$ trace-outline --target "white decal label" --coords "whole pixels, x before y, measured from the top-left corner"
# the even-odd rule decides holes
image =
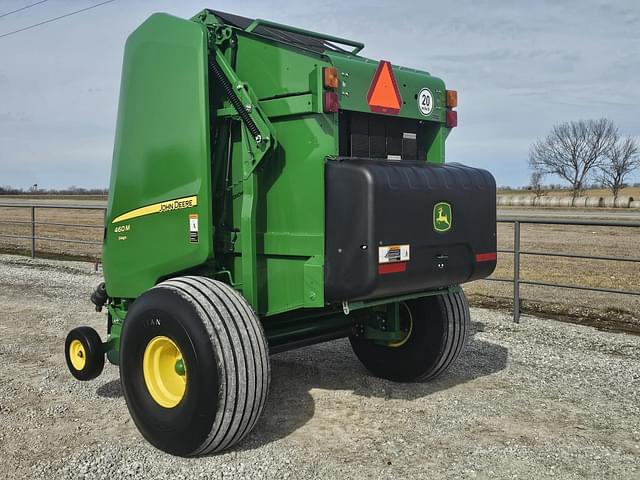
[[[378,248],[379,252],[379,264],[409,261],[410,259],[410,244],[401,245],[381,246]]]
[[[422,115],[426,116],[430,115],[433,109],[433,98],[432,94],[429,89],[424,88],[419,91],[417,100],[418,107]]]
[[[198,232],[199,228],[198,223],[198,214],[189,214],[189,239],[191,243],[198,243]]]

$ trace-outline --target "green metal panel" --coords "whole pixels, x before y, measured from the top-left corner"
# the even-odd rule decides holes
[[[335,156],[337,152],[337,114],[322,114],[322,105],[317,101],[323,66],[331,66],[325,58],[234,29],[233,40],[220,46],[239,80],[249,86],[263,112],[269,116],[277,146],[266,154],[250,179],[242,178],[246,171],[247,149],[240,122],[233,121],[231,136],[231,177],[228,181],[229,218],[224,223],[234,231],[231,252],[217,257],[217,264],[220,269],[229,269],[237,286],[258,312],[267,316],[304,307],[324,308],[324,163],[327,156]],[[224,99],[220,99],[222,108],[217,110],[217,117],[237,117]],[[226,189],[217,178],[214,190],[219,191]],[[251,268],[253,274],[247,283],[247,268]],[[246,261],[246,254],[255,258],[255,263]],[[247,218],[249,210],[253,210],[253,218]],[[218,141],[227,142],[227,138],[218,137]]]
[[[336,115],[308,114],[271,119],[280,147],[263,159],[264,167],[258,171],[258,179],[254,194],[257,198],[256,207],[258,302],[254,307],[261,314],[270,315],[302,307],[324,307],[324,163],[327,156],[337,154]],[[241,257],[244,253],[243,232],[240,228],[231,265],[235,280],[242,284]],[[247,186],[237,182],[231,193],[233,200],[233,225],[240,226],[242,191]],[[241,172],[242,146],[236,134],[233,149],[233,179],[238,178]]]
[[[208,79],[206,31],[201,24],[161,14],[154,14],[131,34],[126,44],[107,215],[103,258],[106,286],[110,297],[135,298],[164,276],[178,273],[202,264],[211,257],[213,250],[212,242]],[[169,201],[197,196],[197,202],[166,203],[162,212],[146,214],[118,221],[118,217],[141,208]],[[198,214],[198,242],[191,242],[189,215]]]
[[[428,127],[428,134],[426,160],[428,163],[441,164],[445,163],[445,141],[451,129],[447,128],[440,124],[433,124]]]
[[[398,116],[428,121],[444,122],[446,109],[445,100],[445,86],[442,80],[426,72],[393,65],[393,71],[399,91],[403,101]],[[371,111],[367,102],[367,95],[379,62],[362,57],[331,52],[325,53],[337,69],[339,74],[340,82],[338,91],[341,109],[365,112]],[[422,88],[427,88],[431,91],[434,101],[434,107],[430,115],[426,116],[419,111],[417,100],[418,94]]]
[[[237,48],[238,52],[236,70],[239,77],[250,85],[260,101],[280,97],[308,93],[312,91],[312,83],[316,81],[316,67],[324,65],[330,65],[327,58],[309,52],[305,52],[290,46],[281,44],[264,38],[255,37],[238,29],[237,34]]]

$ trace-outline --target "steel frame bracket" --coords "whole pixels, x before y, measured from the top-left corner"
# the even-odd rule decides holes
[[[399,311],[400,306],[399,302],[395,302],[373,308],[370,315],[359,317],[363,320],[359,320],[356,325],[356,335],[371,340],[376,343],[384,345],[401,340],[405,334],[401,331]]]
[[[249,85],[241,80],[221,50],[223,43],[236,41],[231,28],[220,24],[214,16],[205,16],[202,20],[207,27],[210,53],[209,58],[210,71],[228,99],[241,123],[242,187],[240,230],[242,285],[242,293],[254,310],[258,311],[258,289],[257,266],[256,212],[258,183],[255,171],[267,154],[277,146],[277,142],[274,128],[259,104],[257,97]]]
[[[388,304],[392,302],[400,302],[422,297],[438,295],[442,295],[448,293],[454,293],[460,291],[461,287],[458,285],[452,285],[448,287],[440,289],[418,292],[407,294],[381,298],[379,299],[354,301],[348,302],[349,308],[351,311]]]
[[[229,98],[234,110],[242,122],[243,141],[244,145],[243,151],[248,154],[243,156],[243,178],[247,179],[254,171],[269,151],[277,146],[277,141],[274,129],[266,114],[260,106],[257,97],[249,85],[241,80],[222,52],[220,46],[228,41],[233,41],[231,27],[215,25],[209,27],[209,45],[214,54],[212,60],[216,65],[211,65],[212,69],[217,67],[224,77],[217,80],[227,83],[231,90],[225,92]]]
[[[103,349],[110,363],[117,365],[119,364],[119,356],[121,332],[125,319],[129,305],[128,300],[122,300],[117,303],[112,302],[106,305],[108,312],[111,317],[112,321],[107,341],[103,343]]]

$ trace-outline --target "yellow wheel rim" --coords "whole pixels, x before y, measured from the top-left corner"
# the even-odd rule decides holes
[[[69,357],[72,365],[75,370],[79,371],[83,370],[86,364],[86,351],[84,346],[80,340],[75,339],[70,343],[69,348]]]
[[[404,330],[406,334],[400,341],[394,342],[388,344],[389,347],[396,348],[400,347],[406,343],[410,337],[412,333],[413,324],[413,320],[411,311],[406,303],[407,302],[402,302],[401,306],[406,310],[407,316],[406,315],[407,324]]]
[[[185,395],[187,375],[181,351],[173,340],[165,336],[157,336],[150,340],[145,349],[143,357],[143,373],[146,386],[152,398],[160,405],[165,408],[172,408],[178,405]]]

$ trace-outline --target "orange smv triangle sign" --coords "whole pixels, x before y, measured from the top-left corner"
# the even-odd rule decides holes
[[[396,83],[392,68],[391,63],[387,61],[381,60],[376,71],[369,89],[367,97],[367,101],[371,111],[380,113],[393,114],[399,114],[402,103],[402,99]]]

